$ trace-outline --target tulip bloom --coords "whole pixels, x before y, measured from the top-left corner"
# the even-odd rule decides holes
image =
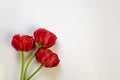
[[[32,50],[35,46],[35,44],[34,40],[31,36],[25,35],[21,36],[18,34],[14,36],[13,37],[12,42],[12,46],[18,51],[28,51]]]
[[[43,46],[44,48],[48,48],[54,45],[56,41],[57,38],[56,35],[51,32],[45,29],[41,28],[37,30],[34,32],[34,37],[36,42]]]
[[[58,65],[60,61],[58,55],[55,53],[54,53],[49,49],[40,48],[38,52],[36,54],[36,58],[38,62],[39,62],[46,67],[50,68],[53,67],[57,66]]]

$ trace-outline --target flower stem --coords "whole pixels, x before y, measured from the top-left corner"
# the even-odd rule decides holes
[[[24,67],[24,60],[25,62],[24,57],[24,51],[22,51],[22,62],[21,69],[21,73],[20,80],[24,80],[23,79]]]
[[[28,62],[25,68],[24,75],[24,80],[26,80],[26,76],[28,68],[30,64],[34,58],[36,53],[39,49],[41,46],[40,44],[37,48],[28,61]]]
[[[30,80],[36,73],[40,71],[43,66],[42,63],[33,73],[29,76],[27,80]]]

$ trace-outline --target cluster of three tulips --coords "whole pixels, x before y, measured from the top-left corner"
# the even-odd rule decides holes
[[[57,37],[56,36],[56,35],[49,31],[43,28],[40,28],[35,31],[34,32],[34,39],[33,37],[28,35],[24,35],[20,36],[19,34],[14,35],[12,39],[12,42],[11,43],[14,48],[18,51],[21,51],[22,58],[21,71],[20,80],[30,80],[43,66],[47,68],[55,67],[59,64],[60,60],[57,54],[50,50],[49,48],[53,46],[56,42]],[[27,76],[27,74],[28,68],[30,64],[33,60],[35,57],[38,63],[39,62],[41,64],[31,75]],[[32,51],[30,50],[35,50],[29,58],[28,62],[27,63],[25,67],[25,60],[24,53],[27,52]]]

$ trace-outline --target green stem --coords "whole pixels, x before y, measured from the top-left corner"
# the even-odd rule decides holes
[[[37,48],[28,61],[28,62],[25,68],[24,76],[24,80],[26,80],[26,76],[28,68],[30,64],[34,58],[36,53],[39,49],[41,46],[40,44]]]
[[[24,51],[22,51],[22,62],[21,69],[21,73],[20,80],[24,80],[23,79],[24,67],[24,60],[25,62],[24,55]]]
[[[27,80],[30,80],[36,73],[40,71],[43,66],[42,63],[33,73],[29,76]]]

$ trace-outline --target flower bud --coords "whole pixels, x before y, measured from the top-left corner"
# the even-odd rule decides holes
[[[59,63],[60,62],[59,58],[57,54],[52,52],[50,49],[40,48],[36,54],[36,57],[37,61],[44,65],[44,66],[49,68],[54,67],[56,67]]]
[[[36,42],[43,46],[44,48],[48,48],[54,45],[56,41],[57,38],[56,35],[51,32],[45,29],[41,28],[37,30],[34,32],[34,37]]]
[[[31,50],[35,47],[35,43],[33,38],[31,36],[25,35],[21,36],[18,34],[14,36],[13,35],[12,42],[12,46],[18,51],[26,51],[26,52]]]

